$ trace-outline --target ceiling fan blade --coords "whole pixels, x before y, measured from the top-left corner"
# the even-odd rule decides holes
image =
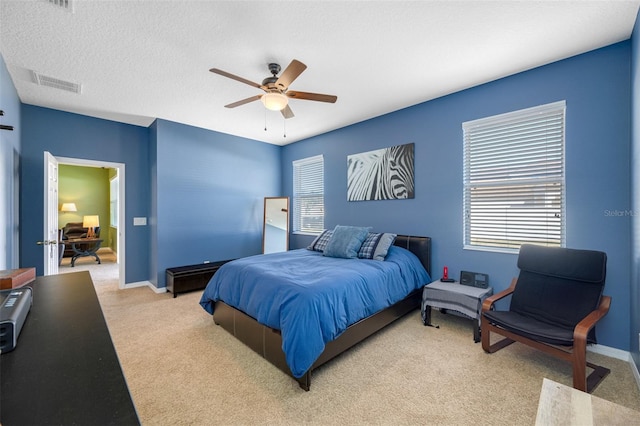
[[[280,111],[285,119],[289,119],[294,117],[294,114],[291,109],[289,105],[288,105]]]
[[[209,69],[211,70],[209,71],[232,79],[249,85],[253,87],[260,88],[262,88],[262,86],[256,83],[238,76],[216,68]]]
[[[333,95],[320,94],[314,93],[294,91],[289,91],[285,93],[289,98],[296,99],[310,100],[323,102],[334,103],[337,101],[337,96]]]
[[[294,59],[287,67],[282,73],[276,82],[277,88],[281,90],[286,90],[289,86],[307,67],[306,65],[299,61]]]
[[[250,97],[227,105],[224,106],[227,108],[233,108],[258,100],[263,96],[261,95],[257,95]]]

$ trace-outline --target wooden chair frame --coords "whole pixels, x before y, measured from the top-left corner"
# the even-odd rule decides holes
[[[492,310],[495,302],[509,296],[514,292],[518,280],[514,277],[509,288],[485,299],[482,306],[481,335],[482,349],[488,353],[493,353],[517,341],[551,355],[572,363],[573,369],[573,388],[586,392],[591,393],[604,378],[610,373],[609,369],[586,361],[586,355],[587,335],[597,322],[608,313],[611,302],[611,296],[602,296],[598,308],[590,313],[576,325],[573,335],[573,346],[568,349],[533,340],[492,324],[483,316],[485,312]],[[490,342],[490,335],[491,331],[506,337],[491,345]],[[586,377],[587,366],[594,370]]]

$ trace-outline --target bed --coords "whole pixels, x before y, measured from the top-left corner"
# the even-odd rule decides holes
[[[342,259],[323,256],[321,252],[304,249],[292,250],[288,252],[253,256],[236,260],[223,265],[212,278],[202,296],[200,303],[213,317],[214,322],[226,330],[274,365],[295,379],[304,390],[309,391],[312,371],[371,335],[420,306],[422,287],[430,281],[431,238],[398,234],[384,261],[364,259]]]

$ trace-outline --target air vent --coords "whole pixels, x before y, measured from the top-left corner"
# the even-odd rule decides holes
[[[32,70],[32,76],[35,83],[39,85],[44,86],[79,94],[81,93],[81,85],[77,83],[70,82],[47,76],[38,73]]]
[[[73,4],[72,0],[45,0],[45,1],[58,7],[73,13]]]

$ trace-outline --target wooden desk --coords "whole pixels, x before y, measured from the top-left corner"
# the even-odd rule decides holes
[[[3,426],[52,424],[105,425],[140,425],[139,421],[89,273],[85,271],[37,278],[30,285],[33,289],[33,305],[23,327],[14,351],[0,355],[1,392],[0,399],[0,421]]]
[[[545,378],[542,385],[536,421],[536,426],[584,426],[591,425],[595,426],[602,425],[640,425],[640,412],[625,407]]]

